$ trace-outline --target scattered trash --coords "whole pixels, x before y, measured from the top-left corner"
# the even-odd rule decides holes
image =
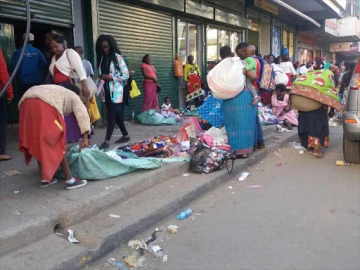
[[[151,250],[152,250],[154,255],[157,257],[162,257],[164,255],[162,250],[160,246],[156,245],[154,246],[153,246]]]
[[[242,172],[240,177],[239,180],[239,181],[243,181],[251,174],[247,172]]]
[[[163,258],[163,262],[167,262],[168,258],[168,255],[164,255]]]
[[[183,174],[183,176],[187,177],[188,176],[190,175],[188,174]]]
[[[336,163],[337,166],[352,166],[355,164],[351,163],[347,163],[343,161],[339,160],[337,160]]]
[[[116,219],[120,218],[120,215],[110,214],[109,214],[109,217],[114,218],[118,218]]]
[[[143,240],[139,241],[141,240],[132,240],[128,242],[128,245],[129,247],[138,249],[141,248],[146,250],[147,248],[147,247],[144,241]]]
[[[299,152],[300,156],[302,154],[304,154],[304,150],[300,150]]]
[[[108,186],[110,187],[105,187],[105,190],[107,190],[113,187],[114,186]]]
[[[68,230],[69,234],[68,238],[69,242],[74,243],[79,243],[79,241],[78,240],[74,238],[74,234],[73,230],[69,230],[71,229]]]
[[[232,194],[235,194],[235,192],[232,192]]]
[[[168,231],[169,232],[173,234],[177,233],[177,230],[179,227],[175,225],[169,225],[167,229]]]
[[[122,267],[122,263],[118,262],[116,262],[115,265],[117,267]]]
[[[277,125],[277,132],[280,133],[292,133],[292,131],[282,127],[279,125]]]
[[[140,267],[141,267],[145,265],[146,258],[143,256],[137,260],[137,266]]]
[[[58,236],[63,236],[63,234],[57,232],[57,233],[54,234]]]
[[[304,148],[300,145],[302,144],[298,142],[293,142],[292,144],[295,149],[299,149],[299,150]]]
[[[22,175],[21,174],[19,171],[15,170],[11,170],[7,171],[4,171],[3,173],[8,176],[10,177],[18,175]]]
[[[136,257],[132,255],[133,256],[128,256],[124,257],[124,259],[125,263],[126,263],[131,267],[137,267],[137,262]]]
[[[20,192],[18,191],[14,191],[14,194],[18,194]]]
[[[281,167],[282,165],[282,163],[277,163],[276,166]]]
[[[188,209],[180,213],[177,217],[178,220],[186,219],[187,218],[192,214],[192,210],[190,209]]]
[[[20,215],[20,212],[19,211],[15,211],[16,216],[17,215]]]
[[[116,259],[114,258],[110,258],[109,257],[108,262],[111,266],[115,266],[116,264]]]
[[[228,190],[229,188],[230,190],[234,188],[232,186],[228,186]]]
[[[249,185],[251,186],[246,186],[247,188],[252,189],[256,188],[260,188],[263,186],[261,185]]]

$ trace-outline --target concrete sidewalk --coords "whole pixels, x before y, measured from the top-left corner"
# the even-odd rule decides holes
[[[148,226],[174,211],[183,204],[202,194],[228,178],[226,170],[202,176],[198,184],[190,179],[198,179],[199,175],[193,175],[179,186],[174,196],[166,195],[160,203],[153,203],[148,211],[144,211],[146,207],[139,205],[139,201],[144,202],[148,201],[156,195],[170,193],[164,185],[168,182],[179,181],[176,179],[188,170],[188,163],[184,162],[172,164],[164,164],[163,168],[151,171],[140,171],[107,180],[91,182],[85,188],[73,191],[65,191],[62,182],[44,189],[38,188],[38,174],[36,162],[32,162],[28,167],[24,165],[22,154],[17,151],[17,138],[15,130],[9,130],[9,136],[8,153],[14,157],[12,161],[0,163],[0,171],[13,170],[19,170],[21,175],[10,177],[1,174],[0,181],[0,211],[1,215],[0,230],[0,258],[3,269],[15,269],[10,266],[10,262],[22,254],[18,249],[29,250],[28,255],[36,261],[36,250],[49,245],[49,252],[55,248],[54,253],[59,252],[59,257],[54,258],[46,264],[46,260],[37,261],[38,265],[43,265],[42,269],[77,269],[82,265],[81,260],[84,256],[90,256],[91,260],[107,252],[121,241],[125,241],[144,226]],[[249,160],[236,162],[234,173],[238,173],[249,164],[254,164],[279,147],[297,138],[296,130],[292,133],[278,134],[275,126],[263,126],[264,134],[268,150],[254,153]],[[128,127],[132,143],[157,135],[174,135],[181,126],[160,126],[156,127],[134,124]],[[78,246],[70,246],[68,241],[53,234],[55,230],[66,232],[70,225],[80,236],[82,228],[100,233],[97,238],[84,237]],[[126,223],[121,226],[101,222],[97,224],[94,220],[100,221],[104,220],[104,214],[114,207],[121,208],[127,205],[128,211]],[[101,144],[106,130],[97,129],[96,134],[91,143]],[[72,256],[60,257],[59,246],[64,247],[64,253],[71,252]],[[24,260],[24,265],[18,264],[16,269],[39,269],[29,267]],[[115,130],[114,141],[119,137],[119,130]],[[24,259],[30,259],[26,256],[20,257]]]

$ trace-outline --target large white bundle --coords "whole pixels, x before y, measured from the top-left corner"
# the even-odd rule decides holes
[[[279,66],[275,65],[273,65],[273,69],[275,76],[275,83],[276,85],[281,84],[287,85],[289,80],[288,76],[287,76]]]
[[[233,57],[231,58],[227,58],[223,60],[219,63],[211,70],[207,76],[208,85],[214,97],[218,99],[224,100],[233,98],[236,96],[244,89],[246,77],[243,73],[244,64],[239,57]]]

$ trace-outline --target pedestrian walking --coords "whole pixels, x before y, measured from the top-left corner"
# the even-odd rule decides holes
[[[60,165],[66,179],[65,188],[70,190],[82,187],[86,185],[87,181],[74,178],[71,173],[66,153],[66,125],[63,117],[69,114],[74,114],[76,120],[83,139],[80,145],[80,149],[89,148],[89,142],[88,137],[91,130],[90,123],[90,119],[86,108],[80,99],[78,95],[61,86],[53,85],[41,85],[30,88],[24,95],[19,103],[20,120],[19,131],[19,150],[24,153],[25,158],[25,162],[28,166],[33,156],[37,161],[41,175],[40,187],[44,188],[57,182],[54,175]]]
[[[25,52],[17,76],[19,83],[19,98],[21,98],[24,93],[30,88],[35,85],[40,85],[43,79],[43,73],[46,66],[47,62],[43,54],[37,48],[33,47],[34,39],[35,41],[35,36],[30,32],[28,38],[28,43],[26,47]],[[22,48],[16,50],[13,55],[11,63],[13,70],[19,61],[19,58],[21,54]],[[23,41],[26,37],[26,34],[23,35]]]
[[[130,141],[130,137],[126,128],[121,112],[121,106],[123,102],[124,88],[125,81],[129,79],[129,71],[113,37],[109,35],[101,35],[96,42],[97,63],[98,69],[99,79],[104,81],[104,83],[101,94],[102,102],[105,103],[107,110],[107,130],[105,140],[99,149],[108,149],[109,147],[111,138],[116,124],[117,124],[123,135],[120,139],[115,142],[116,144]]]
[[[53,82],[58,85],[60,85],[72,91],[78,95],[82,95],[86,97],[90,95],[86,82],[87,78],[86,73],[84,68],[80,57],[78,53],[72,49],[67,49],[66,41],[64,37],[56,34],[54,34],[50,37],[52,38],[50,42],[51,49],[54,54],[51,63],[49,67],[49,71],[53,78]],[[82,134],[81,134],[76,121],[74,114],[70,114],[65,117],[66,127],[66,142],[73,142],[77,141],[82,138]],[[70,81],[70,76],[73,70],[75,70],[81,82],[82,86],[82,93],[80,93],[80,89]]]
[[[146,54],[143,58],[141,68],[142,74],[144,78],[143,86],[144,92],[144,99],[142,109],[142,111],[147,111],[152,109],[159,110],[158,91],[159,86],[157,76],[156,70],[152,64],[151,66],[151,60],[150,55]]]
[[[0,101],[0,161],[6,161],[11,160],[11,156],[6,154],[7,134],[7,104],[13,100],[14,96],[12,84],[10,84],[8,88],[3,91],[7,92],[1,96]],[[2,48],[0,48],[0,92],[4,88],[9,79],[9,75],[4,57],[2,52]]]
[[[333,107],[328,114],[328,106],[323,105],[319,109],[307,112],[299,111],[298,119],[299,123],[298,126],[298,133],[301,141],[301,145],[308,150],[308,152],[319,158],[323,157],[321,150],[321,146],[329,147],[329,128],[328,115],[330,118],[334,116],[334,111]],[[323,60],[318,56],[315,61],[314,70],[322,70],[324,66]],[[324,76],[325,85],[330,84],[325,82],[331,79],[326,76]]]

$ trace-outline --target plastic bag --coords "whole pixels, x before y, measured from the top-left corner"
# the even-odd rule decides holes
[[[141,95],[141,94],[140,90],[139,90],[135,80],[132,80],[131,84],[132,90],[130,92],[130,97],[133,98],[134,98]]]
[[[74,177],[90,180],[99,180],[111,178],[132,172],[141,169],[156,169],[162,167],[161,161],[153,159],[131,158],[116,160],[99,150],[88,149],[84,149],[80,152],[74,149],[67,154],[71,171]],[[61,178],[65,177],[60,169],[55,175]]]
[[[209,96],[204,102],[198,109],[198,112],[201,117],[202,120],[205,120],[214,127],[221,128],[223,125],[224,120],[223,119],[223,115],[222,100],[218,100],[212,96]]]
[[[96,98],[94,95],[91,100],[88,102],[87,106],[88,112],[90,119],[91,124],[92,124],[100,119],[101,119],[101,117],[100,113],[98,109]]]
[[[194,125],[195,131],[197,133],[203,132],[202,131],[202,129],[200,125],[197,117],[187,117],[184,121],[185,123],[189,123]]]
[[[245,84],[245,76],[242,72],[244,67],[242,60],[238,57],[233,57],[231,58],[227,58],[223,60],[219,63],[211,70],[207,76],[208,85],[212,93],[215,98],[224,100],[233,98],[239,94],[244,88]]]
[[[189,172],[194,173],[200,174],[204,172],[204,168],[206,167],[206,162],[209,156],[210,152],[211,149],[200,142],[198,141],[192,141],[192,147],[196,148],[191,150],[195,152],[194,153],[190,160],[189,168]]]
[[[276,85],[281,84],[287,85],[289,80],[289,77],[283,72],[281,68],[275,65],[274,64],[273,69],[275,77],[275,83]]]
[[[137,119],[139,120],[141,124],[146,125],[151,125],[155,126],[160,125],[176,125],[177,123],[175,117],[165,117],[154,110],[153,109],[148,111],[147,111],[140,113],[142,114],[137,115]]]

